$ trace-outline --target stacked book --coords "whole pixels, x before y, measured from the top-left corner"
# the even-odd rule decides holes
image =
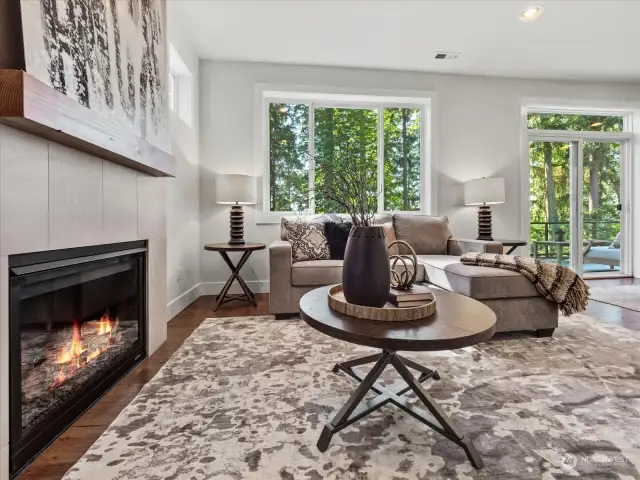
[[[425,304],[427,300],[431,300],[432,296],[431,289],[421,285],[414,285],[408,290],[402,290],[391,288],[389,294],[388,301],[393,305],[400,308],[415,307]]]

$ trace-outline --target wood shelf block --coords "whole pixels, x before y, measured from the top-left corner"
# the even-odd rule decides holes
[[[156,177],[173,177],[175,173],[175,160],[173,156],[151,144],[120,123],[87,108],[21,70],[0,69],[0,123],[102,158]]]

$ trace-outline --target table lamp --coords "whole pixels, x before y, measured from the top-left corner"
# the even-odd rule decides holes
[[[253,176],[232,174],[230,175],[218,175],[216,178],[216,203],[231,205],[230,216],[230,237],[229,244],[244,244],[244,215],[242,205],[250,205],[255,204],[255,182]]]
[[[468,181],[464,185],[464,193],[465,205],[474,205],[478,206],[478,240],[485,240],[492,241],[492,215],[490,205],[495,204],[500,204],[505,202],[505,184],[503,178],[488,178],[484,177]]]

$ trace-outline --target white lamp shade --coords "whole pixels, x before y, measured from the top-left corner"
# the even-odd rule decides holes
[[[486,178],[486,177],[468,181],[464,185],[464,199],[466,205],[487,205],[505,203],[505,183],[503,178]]]
[[[239,175],[233,174],[231,175],[218,175],[215,182],[216,190],[216,203],[221,204],[233,204],[248,205],[255,204],[255,181],[254,177],[247,175]]]

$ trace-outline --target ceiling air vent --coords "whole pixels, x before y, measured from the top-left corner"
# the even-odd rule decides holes
[[[460,53],[452,52],[439,52],[435,55],[435,59],[440,59],[440,60],[444,59],[449,60],[454,60],[458,58],[461,54]]]

